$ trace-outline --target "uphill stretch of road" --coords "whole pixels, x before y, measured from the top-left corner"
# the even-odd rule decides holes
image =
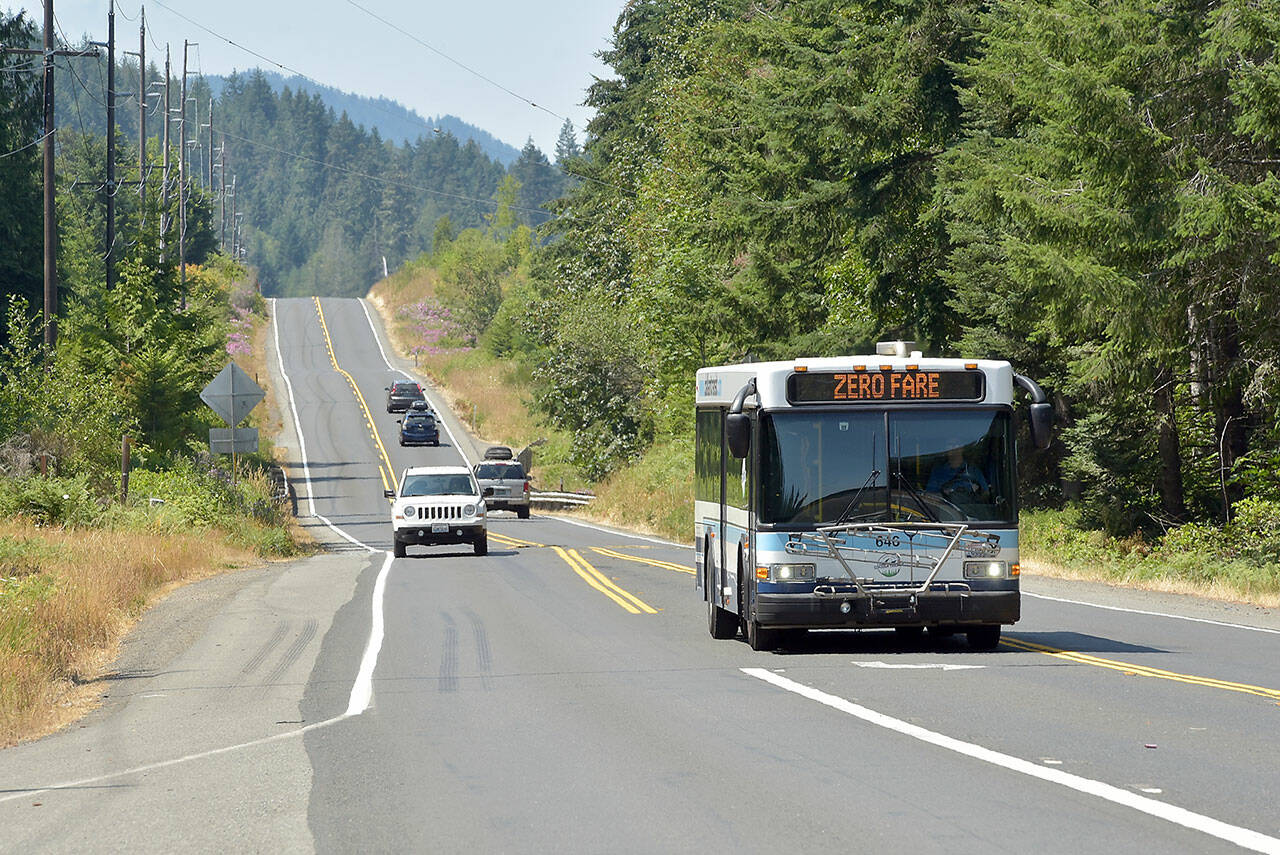
[[[0,752],[0,849],[17,852],[66,851],[827,852],[1280,852],[1280,615],[1263,610],[1026,578],[1023,618],[993,653],[974,653],[961,639],[906,646],[892,632],[818,633],[773,654],[709,637],[688,548],[538,514],[527,521],[493,513],[488,556],[452,547],[412,548],[408,558],[392,558],[386,489],[406,465],[474,461],[478,447],[438,399],[448,430],[441,448],[401,449],[383,389],[413,369],[391,353],[377,316],[360,300],[276,300],[272,360],[300,516],[328,551],[312,558],[228,575],[183,589],[148,614],[102,685],[103,706],[67,732]]]

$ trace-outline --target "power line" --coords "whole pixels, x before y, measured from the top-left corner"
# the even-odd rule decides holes
[[[272,59],[205,26],[168,6],[159,0],[152,0],[158,5],[176,15],[206,33],[269,64],[320,87],[335,88],[296,69]],[[400,114],[384,107],[375,99],[369,98],[369,106],[399,121],[415,122],[429,130],[437,130],[433,124],[415,112],[406,108]]]
[[[311,80],[308,76],[300,72],[274,60],[211,29],[197,22],[186,15],[172,8],[159,0],[151,0],[157,5],[194,26],[215,37],[268,63],[298,76]]]
[[[23,146],[0,155],[0,159],[8,158],[42,143],[48,137],[56,133],[57,129],[56,127],[33,141]]]
[[[362,11],[366,14],[459,67],[510,95],[520,101],[563,121],[567,118],[521,95],[447,54],[413,34],[352,0],[347,0],[348,4]]]

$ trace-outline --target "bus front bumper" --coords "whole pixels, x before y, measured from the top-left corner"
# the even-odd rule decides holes
[[[839,628],[917,626],[957,626],[987,624],[1013,624],[1020,618],[1020,593],[1016,590],[954,592],[926,591],[912,597],[874,592],[867,596],[853,592],[821,597],[811,593],[761,593],[757,595],[755,616],[760,625],[769,628]]]

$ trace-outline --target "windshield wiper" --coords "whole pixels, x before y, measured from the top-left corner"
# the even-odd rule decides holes
[[[872,468],[869,475],[862,485],[856,492],[850,502],[832,525],[839,525],[843,523],[852,509],[857,505],[863,493],[880,475],[880,470],[875,468],[876,445],[874,432],[871,436],[871,462]],[[869,515],[863,515],[858,518],[862,518]]]
[[[940,522],[940,520],[925,502],[917,491],[904,476],[899,469],[895,474],[900,489],[904,489],[916,502],[929,520],[933,522]]]
[[[839,525],[843,523],[851,510],[857,505],[863,493],[869,485],[875,481],[880,474],[879,470],[873,468],[861,487],[857,490],[852,499],[832,525]]]
[[[901,436],[898,435],[898,451],[896,459],[897,467],[893,474],[897,481],[900,490],[905,490],[915,501],[929,520],[936,523],[941,521],[928,506],[917,491],[905,477],[901,470],[902,453],[901,448]],[[889,509],[886,504],[886,511]]]

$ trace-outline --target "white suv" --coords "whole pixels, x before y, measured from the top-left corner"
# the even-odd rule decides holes
[[[404,557],[409,544],[429,545],[471,543],[476,555],[487,555],[486,507],[484,497],[493,493],[490,487],[482,492],[469,468],[462,466],[411,467],[404,471],[398,491],[388,490],[384,494],[393,500],[392,518],[395,557]]]

